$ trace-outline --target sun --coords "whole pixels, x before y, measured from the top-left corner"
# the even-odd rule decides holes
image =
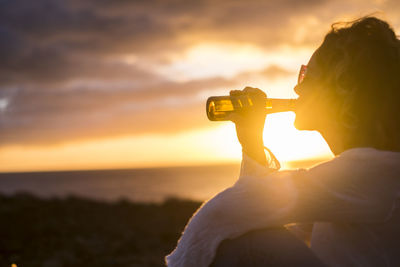
[[[332,157],[332,153],[322,136],[317,131],[299,131],[293,126],[295,115],[293,112],[285,112],[281,113],[271,114],[267,116],[265,124],[263,137],[265,146],[270,149],[281,163],[293,161],[301,161],[321,159],[327,159]],[[198,150],[210,157],[228,160],[240,160],[241,156],[241,148],[236,136],[235,127],[232,122],[223,122],[221,125],[201,133],[202,139],[207,141],[201,145],[201,149]]]
[[[281,113],[271,114],[267,116],[264,132],[264,142],[267,147],[271,149],[271,150],[280,161],[286,161],[305,160],[315,158],[324,158],[331,157],[331,152],[326,142],[318,132],[314,131],[299,131],[294,126],[295,113],[291,112]]]

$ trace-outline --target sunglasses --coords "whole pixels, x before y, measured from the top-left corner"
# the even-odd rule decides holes
[[[298,76],[298,84],[301,84],[304,79],[307,72],[307,65],[301,65],[301,66]]]

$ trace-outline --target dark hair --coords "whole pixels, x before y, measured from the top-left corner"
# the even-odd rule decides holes
[[[398,148],[400,129],[400,43],[393,30],[388,23],[373,16],[368,16],[349,22],[340,22],[332,24],[329,32],[317,52],[316,59],[318,65],[322,71],[321,81],[329,88],[340,101],[340,120],[344,127],[351,131],[355,131],[362,135],[376,135],[377,131],[386,136],[385,140],[379,140],[381,148],[391,148],[395,143]]]

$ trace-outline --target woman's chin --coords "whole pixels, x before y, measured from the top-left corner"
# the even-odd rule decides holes
[[[294,122],[294,127],[298,130],[315,130],[315,128],[311,126],[309,121],[301,120],[303,119],[298,119],[296,115],[296,118]]]

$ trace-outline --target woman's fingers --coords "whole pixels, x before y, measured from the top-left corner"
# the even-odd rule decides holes
[[[251,95],[257,96],[261,96],[265,98],[266,96],[266,94],[261,90],[257,88],[249,87],[245,87],[243,90],[244,93]]]
[[[238,96],[243,94],[243,91],[241,90],[231,90],[230,92],[230,96]]]
[[[242,90],[231,90],[230,92],[230,96],[236,97],[240,97],[245,96],[246,98],[248,97],[250,101],[244,101],[240,102],[240,104],[243,109],[240,113],[244,113],[246,108],[253,106],[253,111],[258,111],[256,112],[263,110],[265,107],[265,102],[266,94],[261,90],[257,88],[250,87],[246,87]]]
[[[261,90],[257,88],[250,87],[246,87],[242,90],[232,90],[230,91],[230,95],[232,96],[245,95],[243,94],[249,95],[261,97],[261,96],[265,98],[266,96],[266,94]]]
[[[251,100],[254,106],[261,109],[261,108],[265,108],[265,102],[266,94],[261,90],[257,88],[249,87],[247,87],[243,89],[243,91]]]

